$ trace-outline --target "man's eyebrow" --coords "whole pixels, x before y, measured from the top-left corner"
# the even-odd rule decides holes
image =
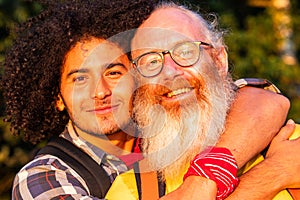
[[[114,67],[115,66],[119,66],[127,70],[127,69],[123,63],[118,62],[116,63],[111,63],[103,65],[106,66],[103,68],[107,69],[110,69]],[[85,73],[89,71],[88,69],[83,68],[81,69],[74,69],[70,71],[67,75],[67,77],[69,77],[74,74],[77,73]]]
[[[67,75],[67,77],[68,77],[76,73],[84,73],[88,72],[88,69],[74,69],[70,71]]]
[[[116,63],[111,63],[106,65],[106,69],[110,69],[114,67],[115,66],[120,66],[125,69],[127,70],[127,69],[123,63],[118,62]]]

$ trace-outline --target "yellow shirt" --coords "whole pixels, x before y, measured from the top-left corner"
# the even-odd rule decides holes
[[[138,198],[138,194],[136,182],[134,172],[135,171],[131,170],[118,176],[113,183],[106,196],[106,200],[120,200],[118,199],[127,200],[137,200]],[[253,167],[264,159],[263,156],[259,155],[248,162],[243,169],[241,169],[239,173],[244,173]],[[293,199],[286,189],[280,192],[272,199],[275,200],[293,200]],[[173,191],[179,187],[182,183],[182,176],[176,183],[169,183],[167,179],[166,183],[166,193]],[[300,125],[296,125],[296,129],[290,138],[290,139],[294,139],[299,137],[300,135]]]

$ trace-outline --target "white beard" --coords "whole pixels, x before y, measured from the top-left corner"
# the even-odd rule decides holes
[[[179,103],[180,109],[171,107],[167,108],[154,101],[153,92],[155,89],[150,87],[151,92],[147,92],[147,86],[145,86],[146,89],[137,90],[134,102],[134,107],[133,111],[135,119],[141,128],[142,146],[142,151],[148,162],[151,171],[160,171],[163,180],[168,179],[175,179],[182,178],[190,162],[194,157],[208,146],[215,145],[223,130],[227,113],[232,101],[233,97],[232,83],[231,78],[222,79],[218,74],[219,73],[211,71],[201,72],[205,84],[198,90],[202,90],[193,99],[188,102]]]

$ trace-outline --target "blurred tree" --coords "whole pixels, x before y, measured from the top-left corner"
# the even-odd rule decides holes
[[[11,34],[10,33],[16,23],[20,23],[23,22],[29,17],[37,13],[41,8],[38,3],[33,3],[29,1],[13,0],[0,0],[0,61],[3,61],[3,52],[10,46],[12,41],[13,35]]]
[[[0,88],[0,186],[0,199],[3,200],[10,199],[12,182],[15,174],[33,155],[34,148],[33,146],[22,141],[19,137],[15,137],[11,135],[9,129],[8,124],[4,124],[3,120],[4,112],[4,106],[2,93]],[[3,69],[2,63],[4,60],[4,56],[5,52],[10,46],[14,37],[12,33],[13,28],[16,24],[24,22],[27,18],[33,15],[38,12],[41,8],[38,4],[27,1],[13,0],[0,0],[0,64],[1,62],[0,71],[0,75],[2,75]]]
[[[221,26],[230,28],[230,32],[226,38],[226,42],[229,48],[229,57],[232,64],[231,68],[234,78],[245,77],[257,77],[266,78],[274,82],[291,101],[291,108],[289,116],[299,122],[300,118],[299,114],[300,108],[300,80],[298,77],[300,74],[300,67],[297,58],[299,59],[299,36],[291,34],[299,29],[299,6],[297,1],[292,1],[285,4],[281,0],[279,5],[275,4],[278,0],[253,0],[244,5],[243,14],[243,19],[238,18],[240,11],[236,11],[235,8],[227,10],[219,10],[221,22]],[[256,2],[260,3],[259,7],[252,5]]]

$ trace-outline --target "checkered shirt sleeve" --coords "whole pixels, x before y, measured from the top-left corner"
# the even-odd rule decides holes
[[[12,199],[18,200],[25,199],[27,200],[32,199],[38,200],[53,199],[53,200],[58,199],[62,200],[67,199],[69,200],[74,199],[81,199],[88,200],[93,199],[95,200],[100,198],[93,197],[89,195],[89,190],[84,180],[71,168],[68,165],[58,158],[50,155],[45,155],[36,158],[21,169],[19,173],[16,175],[13,186],[12,195]]]

